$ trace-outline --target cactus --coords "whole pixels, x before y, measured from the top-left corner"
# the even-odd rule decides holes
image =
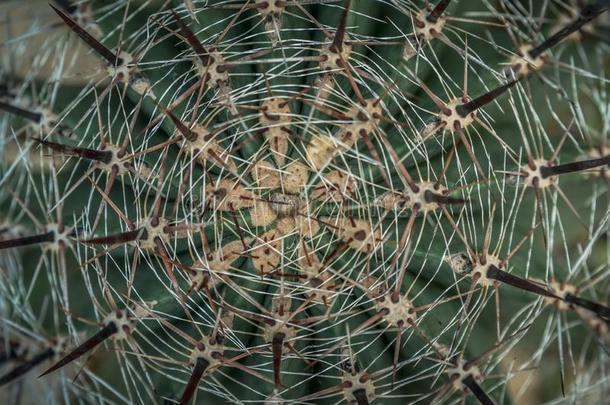
[[[56,1],[44,12],[48,23],[33,19],[27,33],[4,40],[0,81],[2,168],[0,172],[0,341],[0,388],[4,402],[351,404],[458,403],[500,403],[550,401],[601,401],[608,388],[608,346],[610,339],[609,149],[607,0],[584,2],[358,0]],[[6,32],[20,5],[6,3]],[[93,68],[81,68],[86,58],[97,60]]]

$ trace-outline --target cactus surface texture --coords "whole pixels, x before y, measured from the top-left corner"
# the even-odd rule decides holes
[[[610,391],[610,52],[610,0],[50,0],[50,4],[7,0],[0,5],[0,402],[8,404],[399,404],[604,403]]]

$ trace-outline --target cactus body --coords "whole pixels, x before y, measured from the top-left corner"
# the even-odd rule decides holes
[[[0,397],[17,404],[38,391],[45,402],[330,404],[479,403],[486,404],[551,400],[598,401],[608,388],[609,294],[608,122],[608,1],[575,2],[467,1],[302,1],[86,1],[55,1],[47,11],[49,24],[7,42],[0,78],[1,144],[4,158],[0,171],[0,340]],[[35,45],[40,51],[25,74],[14,66]],[[96,60],[92,69],[81,70],[84,58]]]

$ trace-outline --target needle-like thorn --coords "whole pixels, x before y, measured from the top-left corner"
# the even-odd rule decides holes
[[[145,229],[141,228],[136,230],[110,235],[84,240],[79,241],[86,244],[122,244],[134,241],[141,237]]]
[[[42,115],[38,113],[21,108],[5,102],[0,101],[0,110],[19,116],[30,121],[38,123],[41,121]]]
[[[465,118],[471,113],[475,111],[494,100],[516,84],[520,79],[517,79],[491,90],[488,92],[466,103],[458,105],[455,108],[456,112],[462,117]]]
[[[424,198],[426,202],[431,203],[450,205],[452,204],[455,205],[463,204],[467,202],[467,200],[443,195],[435,193],[427,189],[424,193]]]
[[[471,374],[462,380],[462,382],[473,394],[482,405],[495,405],[495,403],[487,394],[482,388],[474,379]]]
[[[12,239],[4,240],[0,240],[0,250],[16,247],[26,246],[30,245],[43,243],[48,242],[53,242],[55,239],[55,232],[47,232],[47,233],[35,235]]]
[[[70,363],[97,346],[111,336],[118,332],[117,325],[112,321],[107,324],[98,332],[59,361],[39,376],[42,377]]]
[[[209,53],[208,52],[194,34],[191,30],[182,20],[177,13],[173,10],[171,10],[175,20],[183,36],[191,47],[194,50],[204,66],[207,66],[211,62]]]
[[[558,175],[577,172],[595,168],[602,166],[610,165],[610,155],[608,155],[600,158],[580,161],[563,164],[555,166],[544,166],[540,167],[540,173],[543,179],[553,176]]]
[[[194,366],[193,371],[189,380],[182,396],[180,400],[180,405],[185,405],[189,402],[193,395],[205,371],[209,365],[209,363],[205,358],[198,357]]]
[[[89,46],[105,59],[113,66],[123,64],[123,60],[116,54],[102,44],[69,16],[52,5],[50,6],[62,19],[70,29],[74,32]]]
[[[273,361],[274,381],[276,387],[281,387],[281,362],[283,349],[283,345],[285,337],[285,333],[276,333],[273,337],[272,343]]]
[[[504,271],[493,265],[491,265],[487,271],[486,277],[490,279],[496,280],[514,287],[534,293],[538,295],[544,296],[552,298],[557,298],[557,296],[545,289],[527,280],[513,275],[505,271]]]
[[[566,294],[565,301],[571,304],[576,305],[589,310],[595,313],[600,317],[606,319],[610,319],[610,308],[604,305],[585,299],[576,296],[571,294]]]
[[[590,4],[583,9],[576,19],[535,47],[529,50],[528,54],[531,59],[535,59],[546,51],[559,43],[576,31],[580,30],[583,26],[597,17],[606,11],[610,8],[610,1],[606,0],[599,0],[594,4]]]
[[[436,23],[437,21],[443,13],[449,4],[451,0],[441,0],[435,7],[428,15],[426,18],[427,21],[431,23]]]
[[[351,0],[347,0],[344,10],[342,14],[330,48],[331,51],[337,53],[341,53],[343,49],[344,40],[346,31],[347,20],[350,8],[351,8]]]
[[[101,151],[93,149],[86,148],[74,147],[58,143],[48,141],[36,138],[33,139],[40,144],[48,147],[56,151],[69,155],[81,157],[89,160],[93,160],[105,163],[107,164],[111,162],[114,154],[110,151]]]
[[[7,384],[30,371],[33,368],[47,359],[52,358],[55,352],[53,348],[48,348],[48,349],[38,354],[29,360],[18,366],[14,368],[6,374],[0,378],[0,387]]]
[[[362,388],[355,390],[352,393],[356,401],[357,405],[369,405],[369,403],[367,395],[366,390]]]

